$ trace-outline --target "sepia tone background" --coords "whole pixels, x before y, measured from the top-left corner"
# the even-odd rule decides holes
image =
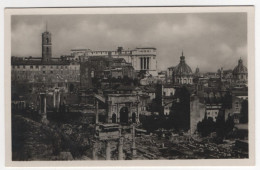
[[[254,141],[252,140],[254,135],[254,123],[250,123],[250,156],[250,160],[214,160],[214,162],[207,160],[202,161],[198,160],[190,161],[192,160],[174,161],[153,161],[151,164],[149,161],[149,165],[195,165],[225,165],[232,165],[252,164],[254,160]],[[253,43],[252,45],[254,34],[252,24],[253,15],[251,7],[243,8],[234,8],[230,7],[228,8],[211,8],[184,8],[181,9],[182,12],[198,12],[210,10],[219,12],[224,10],[226,12],[235,12],[239,11],[248,12],[248,38],[249,36],[248,45],[248,61],[249,65],[253,62],[254,58]],[[154,12],[164,12],[170,10],[167,12],[180,12],[178,8],[152,8],[140,9],[142,8],[134,9],[123,9],[117,8],[116,11],[119,12],[136,13],[134,12],[140,11],[149,13]],[[62,162],[48,163],[48,165],[69,166],[90,166],[92,165],[97,166],[101,166],[101,161],[97,162],[69,162]],[[253,82],[254,74],[254,68],[249,66],[249,91],[250,101],[254,101],[252,97],[254,96],[254,87]],[[7,165],[28,166],[32,165],[39,166],[42,162],[34,162],[29,165],[25,162],[18,163],[19,165],[13,162],[8,162],[8,156],[10,159],[10,146],[8,146],[8,141],[7,142],[6,153],[7,153],[6,157]],[[147,165],[148,161],[132,161],[127,163],[123,162],[102,162],[102,165],[106,165],[110,166],[126,164],[133,165]],[[6,83],[6,87],[10,87],[10,77],[8,74],[8,69],[10,73],[10,61],[5,59],[6,63],[6,73],[8,78],[5,83]],[[42,10],[39,11],[46,13],[61,12],[69,12],[65,9],[53,10],[44,9]],[[6,56],[10,56],[10,36],[6,36],[7,49],[6,50]],[[253,106],[254,102],[250,102],[250,122],[253,122],[254,115],[254,111]],[[10,124],[6,123],[7,136],[6,140],[11,140],[10,139]],[[97,12],[96,10],[82,9],[82,11],[77,9],[77,12]],[[10,111],[7,110],[6,115],[6,122],[10,121]],[[109,9],[104,9],[100,12],[105,12],[112,13],[116,10]],[[10,15],[6,15],[6,20],[8,27],[10,23]],[[32,14],[37,11],[31,10],[33,11],[24,10],[25,14],[28,12]],[[6,101],[10,101],[10,95],[6,94]],[[10,34],[10,27],[5,30]],[[16,12],[22,14],[21,10]],[[10,103],[6,103],[6,106],[10,105]],[[10,90],[8,88],[7,92]]]

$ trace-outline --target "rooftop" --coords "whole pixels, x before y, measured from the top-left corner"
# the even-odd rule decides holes
[[[12,60],[11,63],[11,65],[68,65],[71,63],[68,61],[56,61],[50,60],[50,61],[34,60]]]

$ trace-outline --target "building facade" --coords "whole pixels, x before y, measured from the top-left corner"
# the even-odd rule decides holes
[[[42,33],[42,57],[17,57],[11,56],[11,64],[12,66],[11,71],[12,91],[15,91],[18,86],[22,84],[26,84],[30,88],[30,92],[32,92],[43,89],[53,89],[58,88],[62,89],[66,92],[75,90],[76,85],[79,85],[80,81],[80,63],[76,61],[65,60],[65,58],[52,58],[52,37],[50,32],[46,31]]]
[[[118,49],[114,51],[96,51],[88,49],[72,49],[71,51],[71,55],[73,60],[78,60],[83,61],[87,60],[92,57],[106,57],[119,58],[123,58],[126,62],[131,64],[136,72],[144,71],[152,75],[153,76],[157,76],[157,69],[156,52],[156,48],[151,47],[143,48],[128,49],[126,50],[121,47],[118,47]]]

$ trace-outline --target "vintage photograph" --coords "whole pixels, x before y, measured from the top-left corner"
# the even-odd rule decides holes
[[[249,56],[248,37],[248,12],[202,12],[128,13],[52,14],[10,15],[10,33],[11,55],[5,57],[10,60],[11,108],[11,161],[18,161],[115,160],[189,160],[218,159],[249,159],[249,139],[250,127],[249,118],[254,112],[250,113],[249,104],[249,68],[248,61],[255,56]]]

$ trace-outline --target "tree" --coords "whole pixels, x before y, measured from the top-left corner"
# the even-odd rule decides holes
[[[198,132],[204,137],[207,136],[211,133],[215,131],[215,123],[211,117],[207,118],[206,117],[200,122],[198,122],[197,127]]]
[[[172,105],[170,113],[170,118],[173,123],[174,128],[177,130],[184,130],[186,131],[190,129],[190,93],[186,87],[184,86],[176,90],[174,97],[175,99]]]
[[[232,133],[235,124],[234,123],[234,118],[235,117],[228,115],[228,117],[225,123],[225,133],[226,137],[231,131]]]
[[[148,132],[152,132],[156,130],[160,127],[160,123],[159,118],[157,115],[153,115],[149,116],[142,115],[141,117],[140,115],[140,121],[142,124],[143,128],[147,130]]]
[[[213,118],[209,117],[208,119],[205,115],[205,118],[200,122],[198,122],[197,127],[198,132],[204,137],[209,135],[210,133],[215,132],[217,133],[217,140],[215,140],[219,143],[221,143],[225,137],[227,137],[229,133],[233,131],[234,125],[234,121],[233,116],[230,116],[230,114],[225,122],[224,114],[219,114],[217,118],[216,117],[216,122],[213,121]]]
[[[216,119],[215,127],[217,135],[218,140],[216,140],[220,143],[222,143],[223,139],[226,135],[226,125],[224,115],[219,113],[218,117]]]
[[[241,123],[248,123],[248,100],[243,100],[241,104],[241,114],[242,116],[240,120]]]

